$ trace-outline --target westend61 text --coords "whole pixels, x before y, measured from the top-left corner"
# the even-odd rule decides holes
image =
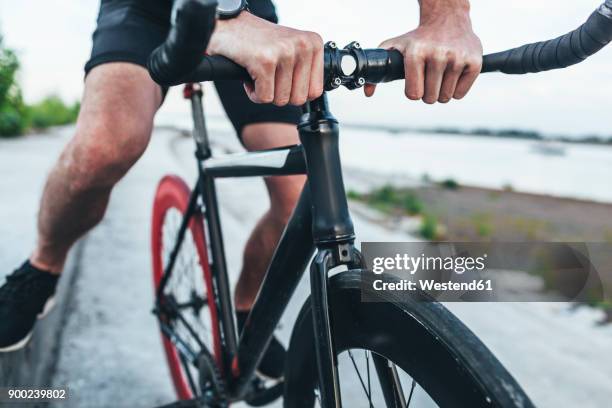
[[[373,283],[373,288],[378,291],[413,291],[417,290],[426,291],[463,291],[477,291],[475,292],[489,291],[493,290],[491,279],[481,279],[468,282],[456,282],[450,281],[442,282],[438,282],[434,280],[419,280],[417,281],[403,280],[392,282],[386,282],[382,280],[375,280]]]

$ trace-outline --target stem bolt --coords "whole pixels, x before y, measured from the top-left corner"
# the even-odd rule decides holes
[[[337,77],[336,76],[333,80],[333,84],[335,87],[339,87],[342,83],[342,82],[341,78]]]
[[[359,86],[363,86],[365,83],[365,79],[363,77],[359,77],[357,80],[357,83]]]
[[[329,41],[327,44],[329,48],[334,49],[338,48],[337,47],[336,43],[333,41]]]
[[[355,49],[360,49],[361,47],[359,42],[355,42],[354,41],[353,46]]]

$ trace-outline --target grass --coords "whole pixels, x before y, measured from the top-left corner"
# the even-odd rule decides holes
[[[478,236],[482,238],[490,238],[493,232],[493,228],[490,215],[485,213],[477,213],[472,216],[472,220],[475,231]]]
[[[436,217],[431,214],[425,214],[422,219],[421,224],[419,230],[420,235],[424,238],[430,240],[435,240],[439,238],[439,227],[438,222]]]
[[[348,198],[363,202],[376,209],[386,214],[399,215],[408,215],[413,216],[418,215],[422,215],[421,224],[419,228],[420,235],[429,240],[439,239],[441,229],[437,217],[430,213],[425,213],[425,205],[412,190],[399,188],[387,184],[366,194],[359,193],[351,190],[347,193]]]
[[[80,107],[80,103],[75,103],[68,107],[57,95],[52,95],[29,107],[30,125],[36,129],[40,129],[72,123],[76,121]]]
[[[347,195],[349,199],[361,201],[386,213],[414,215],[422,214],[424,210],[424,204],[410,189],[399,189],[389,184],[387,184],[379,188],[373,190],[369,193],[363,194],[353,191],[349,191]]]
[[[65,125],[75,122],[79,113],[80,105],[78,102],[71,105],[65,104],[62,99],[55,95],[50,95],[37,103],[30,105],[22,104],[18,106],[14,106],[6,104],[0,107],[0,137],[13,137],[21,135],[32,129],[40,130],[55,126]]]

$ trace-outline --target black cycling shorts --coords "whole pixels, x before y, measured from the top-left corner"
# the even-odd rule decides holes
[[[86,74],[97,65],[113,62],[129,62],[145,67],[150,53],[165,40],[169,28],[172,4],[172,0],[102,0],[97,21],[97,27],[93,35],[93,46],[90,60],[85,65]],[[278,107],[272,104],[255,104],[249,100],[241,82],[237,81],[217,81],[215,85],[224,108],[238,135],[246,125],[254,123],[277,122],[297,124],[301,115],[300,108],[293,106]],[[270,0],[249,0],[249,6],[252,13],[276,24],[277,20],[274,6]]]

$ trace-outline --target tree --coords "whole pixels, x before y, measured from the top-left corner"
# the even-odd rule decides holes
[[[5,48],[2,36],[0,34],[0,136],[14,136],[23,133],[27,125],[26,113],[26,109],[19,86],[16,82],[16,74],[19,68],[19,62],[17,57],[13,50]]]

